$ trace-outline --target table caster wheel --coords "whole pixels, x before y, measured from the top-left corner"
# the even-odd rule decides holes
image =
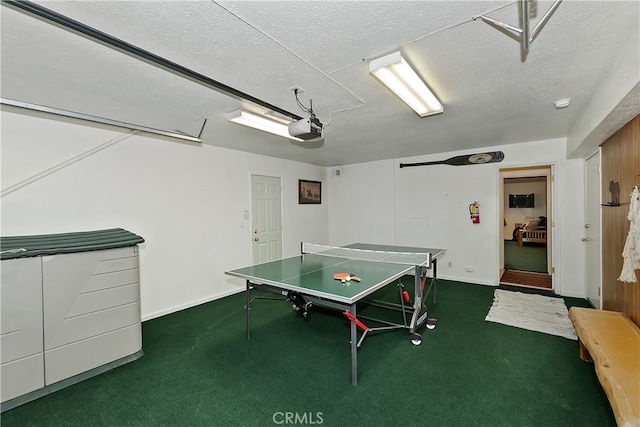
[[[422,342],[422,338],[419,334],[415,333],[412,333],[410,337],[410,340],[413,345],[417,346],[421,344]]]
[[[436,328],[436,324],[437,320],[434,318],[428,318],[426,322],[426,328],[430,330],[432,330]]]

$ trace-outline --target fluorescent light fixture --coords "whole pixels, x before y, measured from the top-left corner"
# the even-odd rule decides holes
[[[421,117],[442,113],[443,111],[443,106],[423,81],[404,59],[398,51],[393,53],[371,61],[369,65],[370,72],[405,102]]]
[[[293,140],[302,141],[301,139],[294,137],[289,134],[288,123],[279,122],[266,117],[239,109],[228,114],[228,120],[231,122],[246,126]]]

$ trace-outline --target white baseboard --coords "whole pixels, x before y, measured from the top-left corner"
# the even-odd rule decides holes
[[[178,306],[173,307],[155,312],[154,313],[144,314],[141,318],[143,322],[149,320],[166,315],[197,306],[206,303],[229,296],[246,291],[244,287],[240,288],[234,289],[202,299]]]

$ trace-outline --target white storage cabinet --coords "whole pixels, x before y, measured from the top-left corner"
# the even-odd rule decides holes
[[[139,245],[145,239],[122,229],[111,229],[98,231],[37,236],[0,237],[1,261],[1,290],[0,395],[3,411],[138,358],[142,355],[142,341],[140,303]]]

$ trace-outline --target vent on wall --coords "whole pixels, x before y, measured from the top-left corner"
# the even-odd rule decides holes
[[[331,169],[331,177],[339,177],[343,176],[343,170],[340,168],[333,168],[335,169]]]
[[[509,194],[509,208],[534,208],[534,194],[525,194],[527,195],[521,194],[517,195]]]

